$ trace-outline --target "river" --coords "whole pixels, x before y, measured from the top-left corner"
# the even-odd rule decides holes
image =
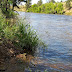
[[[26,18],[26,19],[37,33],[39,37],[43,42],[44,40],[44,43],[48,45],[46,50],[43,51],[43,49],[40,50],[39,55],[40,59],[43,60],[43,64],[42,64],[38,67],[36,68],[41,70],[41,72],[45,69],[46,69],[50,72],[57,72],[55,71],[64,72],[72,72],[72,16],[58,15],[51,14],[47,14],[31,13],[19,12],[20,17],[25,18]],[[55,65],[57,66],[56,68],[51,65]],[[61,69],[57,68],[58,66],[62,68]],[[45,65],[48,64],[49,64],[49,65]],[[50,67],[48,66],[50,65]]]

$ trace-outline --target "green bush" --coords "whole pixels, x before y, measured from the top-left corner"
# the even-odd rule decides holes
[[[13,10],[9,9],[6,11],[4,7],[2,10],[2,13],[8,18],[12,18],[16,15],[17,15]]]
[[[43,3],[41,6],[41,13],[44,13],[45,11],[45,5]]]
[[[55,8],[56,6],[55,11],[58,15],[59,14],[63,14],[63,4],[61,3],[56,3],[55,6],[56,4]]]
[[[38,13],[41,13],[41,6],[39,6],[38,9]]]
[[[23,49],[24,50],[25,49],[33,52],[33,50],[34,52],[37,47],[39,43],[39,40],[37,36],[35,31],[31,29],[30,25],[28,24],[26,24],[18,20],[17,21],[16,23],[12,25],[10,24],[8,23],[10,22],[3,21],[6,19],[4,18],[0,15],[0,40],[2,38],[6,39],[4,40],[6,41],[10,40],[13,44],[14,45],[19,48]]]
[[[44,6],[46,7],[45,10],[46,13],[54,13],[54,5],[51,1],[50,3],[48,3]]]
[[[18,25],[18,30],[16,31],[15,36],[17,38],[13,39],[15,40],[14,43],[15,44],[19,47],[23,49],[26,49],[31,51],[35,51],[36,46],[38,46],[38,38],[36,34],[37,33],[32,30],[31,29],[30,25],[21,23],[20,21]]]

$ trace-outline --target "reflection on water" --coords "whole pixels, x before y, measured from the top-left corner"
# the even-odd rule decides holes
[[[49,60],[44,62],[49,63],[56,64],[61,63],[63,66],[63,64],[66,65],[70,65],[71,68],[72,66],[71,67],[72,63],[72,16],[59,15],[47,14],[43,14],[29,13],[19,12],[20,16],[20,17],[24,18],[25,16],[28,21],[29,23],[30,21],[30,25],[34,27],[33,28],[37,31],[37,35],[38,34],[40,39],[41,39],[48,45],[48,49],[45,49],[47,50],[43,52],[43,51],[41,48],[40,51],[39,57],[44,60],[47,59]],[[70,69],[66,68],[68,69],[63,69],[63,71],[67,71],[68,72],[72,70]]]

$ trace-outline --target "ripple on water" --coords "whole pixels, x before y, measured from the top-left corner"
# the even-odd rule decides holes
[[[66,64],[66,65],[68,64],[72,64],[72,16],[59,15],[47,14],[43,14],[31,13],[27,13],[19,12],[21,17],[26,16],[27,20],[29,21],[31,26],[33,26],[33,27],[37,32],[38,36],[39,34],[40,39],[42,39],[47,45],[48,43],[48,49],[46,51],[40,50],[40,52],[39,56],[44,59],[48,59],[49,60],[45,62],[50,63],[48,62],[52,63],[50,62],[55,63],[64,63],[61,65]],[[71,67],[72,69],[72,65],[70,68],[68,66],[66,67],[64,67],[64,69],[60,71],[59,69],[59,72],[69,72],[69,71],[71,72],[72,70],[70,69]],[[58,71],[56,70],[54,70],[52,67],[54,66],[50,65],[52,66],[48,69],[51,71],[48,72],[52,72],[51,70]],[[41,67],[43,66],[39,66],[38,68]],[[51,68],[53,69],[50,69]]]

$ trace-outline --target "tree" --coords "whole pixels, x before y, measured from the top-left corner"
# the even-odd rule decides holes
[[[27,9],[31,7],[31,0],[27,0],[26,5],[26,10],[29,10]]]
[[[0,7],[2,8],[6,8],[6,11],[11,8],[10,7],[11,4],[13,8],[12,9],[13,11],[15,6],[19,8],[17,5],[17,1],[20,2],[22,1],[27,2],[27,0],[0,0]]]
[[[39,0],[37,4],[39,6],[43,5],[42,4],[42,0]]]
[[[17,4],[17,3],[21,3],[19,2],[23,1],[27,3],[27,0],[12,0],[13,6],[12,10],[13,8],[14,10],[15,5],[18,9],[19,8]]]
[[[6,17],[6,18],[10,17],[14,17],[15,13],[13,11],[15,6],[19,8],[17,5],[19,1],[20,4],[21,1],[25,1],[26,3],[26,0],[0,0],[0,5],[2,12]],[[13,8],[11,10],[10,6],[11,4]],[[17,1],[18,1],[18,2],[17,3]]]

